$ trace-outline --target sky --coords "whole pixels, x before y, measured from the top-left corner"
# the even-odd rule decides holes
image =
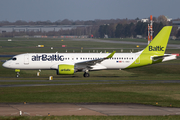
[[[136,19],[137,17],[141,19],[144,18],[148,18],[151,14],[155,17],[157,17],[161,15],[164,15],[168,17],[173,19],[180,18],[180,0],[0,0],[0,21],[7,21],[14,22],[18,20],[21,20],[29,22],[30,21],[45,21],[50,20],[51,22],[55,22],[55,21],[67,19],[75,21],[78,20],[84,20],[84,21],[88,20],[103,19],[101,20],[108,19],[126,19],[124,18],[132,19]]]

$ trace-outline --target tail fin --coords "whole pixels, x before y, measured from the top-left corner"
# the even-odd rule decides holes
[[[169,38],[171,32],[172,26],[166,26],[161,29],[161,30],[152,41],[143,51],[143,53],[152,53],[164,55],[167,45]]]

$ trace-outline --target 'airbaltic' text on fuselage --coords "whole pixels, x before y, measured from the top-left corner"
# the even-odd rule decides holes
[[[165,47],[157,46],[153,47],[155,46],[149,46],[149,51],[165,51],[163,50],[164,48]]]
[[[63,55],[59,55],[53,54],[55,55],[49,55],[43,54],[41,55],[33,55],[32,57],[32,61],[64,61],[64,56]]]

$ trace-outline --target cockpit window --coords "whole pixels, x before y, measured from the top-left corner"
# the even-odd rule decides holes
[[[18,59],[15,57],[11,59],[14,61]]]

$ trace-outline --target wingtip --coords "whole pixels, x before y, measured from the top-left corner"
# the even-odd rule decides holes
[[[105,58],[109,59],[107,58],[112,58],[116,51],[114,51],[107,57]]]

